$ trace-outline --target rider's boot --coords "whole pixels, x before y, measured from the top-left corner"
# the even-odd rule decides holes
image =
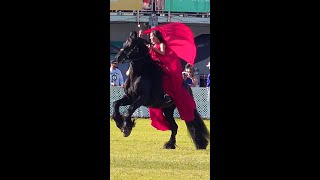
[[[172,102],[172,101],[171,97],[167,94],[165,94],[164,97],[165,102],[168,103]]]

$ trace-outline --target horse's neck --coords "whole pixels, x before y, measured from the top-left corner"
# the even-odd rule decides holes
[[[138,60],[130,63],[130,67],[134,76],[138,75],[139,77],[142,73],[143,75],[148,69],[148,65],[149,67],[152,60],[151,59],[151,55],[149,53],[149,49],[147,47],[143,47],[139,46],[139,49],[143,50],[137,55],[136,59],[139,59],[144,57],[144,59]]]
[[[149,72],[152,71],[152,66],[151,62],[148,62],[148,60],[144,60],[144,62],[139,62],[131,63],[130,66],[132,75],[136,77],[136,76],[147,75],[153,72]]]
[[[138,74],[142,72],[144,68],[144,64],[143,64],[140,62],[134,62],[136,63],[131,63],[131,66],[130,64],[132,71],[135,73],[133,74]]]

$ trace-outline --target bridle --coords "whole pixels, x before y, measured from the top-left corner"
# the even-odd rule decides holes
[[[124,63],[132,62],[134,61],[141,60],[145,58],[149,55],[149,54],[148,50],[147,53],[144,55],[142,57],[133,59],[129,57],[132,52],[136,51],[136,54],[138,54],[140,50],[138,46],[134,46],[134,48],[133,48],[128,52],[124,51],[124,49],[119,50],[121,51],[122,54],[123,52],[126,58],[123,62]]]

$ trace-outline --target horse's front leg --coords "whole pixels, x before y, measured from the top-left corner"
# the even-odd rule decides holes
[[[121,129],[123,125],[123,121],[124,121],[119,111],[119,107],[122,106],[128,105],[128,104],[132,103],[132,100],[126,95],[125,94],[122,98],[114,102],[113,103],[113,110],[112,117],[115,121],[118,128]]]
[[[124,137],[128,137],[131,133],[133,126],[134,128],[135,122],[131,120],[131,117],[133,113],[134,113],[136,109],[143,105],[143,103],[146,98],[144,96],[140,96],[131,104],[126,112],[127,116],[125,117],[123,125],[121,129],[124,135]]]

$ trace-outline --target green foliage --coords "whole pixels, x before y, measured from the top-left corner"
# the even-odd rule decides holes
[[[184,121],[180,120],[176,120],[179,128],[176,138],[177,144],[177,148],[173,150],[163,149],[164,143],[169,140],[171,131],[159,131],[152,127],[150,119],[136,119],[136,125],[128,138],[124,137],[120,131],[116,126],[114,121],[110,121],[110,179],[113,180],[169,180],[195,180],[210,179],[210,143],[207,150],[196,150],[192,141],[188,134]],[[206,119],[205,123],[210,130],[210,121]]]

